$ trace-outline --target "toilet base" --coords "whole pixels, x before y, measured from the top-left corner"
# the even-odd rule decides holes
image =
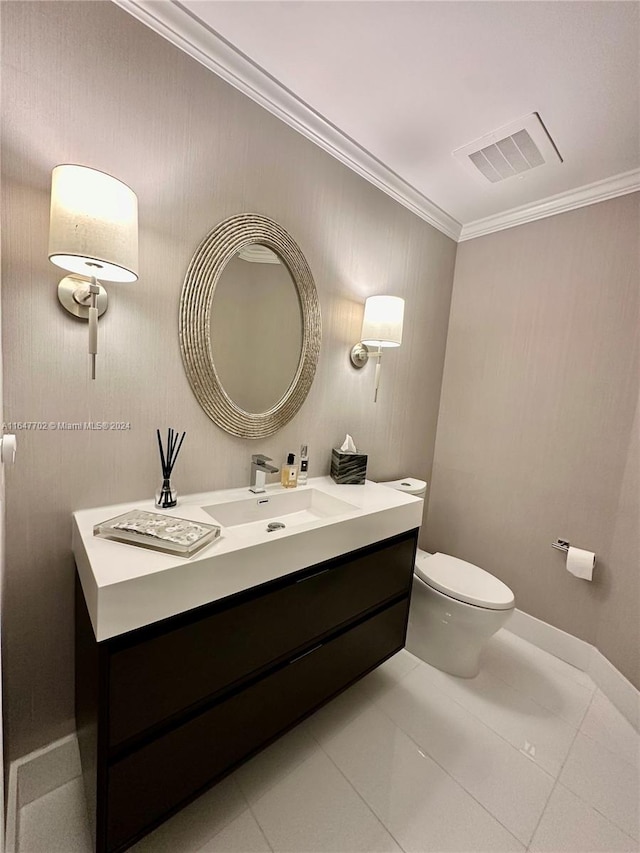
[[[486,609],[455,600],[430,587],[414,574],[406,644],[407,650],[429,664],[447,673],[464,678],[474,678],[479,672],[482,652],[487,642],[509,619],[515,609],[499,610]]]
[[[421,660],[438,669],[449,674],[464,678],[474,678],[479,674],[480,665],[481,649],[470,649],[467,645],[466,649],[454,648],[443,648],[438,643],[439,637],[430,636],[423,628],[411,630],[411,625],[407,631],[406,649]]]

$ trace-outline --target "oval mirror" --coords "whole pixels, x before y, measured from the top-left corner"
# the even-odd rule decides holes
[[[187,271],[180,302],[180,338],[183,361],[192,390],[206,413],[216,424],[231,434],[247,438],[261,438],[273,434],[294,416],[304,401],[314,377],[319,352],[321,333],[320,312],[316,289],[307,262],[292,237],[274,221],[260,215],[242,214],[226,220],[213,229],[197,249]]]

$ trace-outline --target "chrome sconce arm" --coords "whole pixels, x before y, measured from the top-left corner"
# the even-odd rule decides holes
[[[372,352],[366,344],[359,342],[353,346],[350,355],[351,362],[356,369],[361,369],[367,363],[369,359],[376,359],[376,364],[374,390],[374,402],[377,402],[378,391],[379,387],[382,352],[382,348],[380,344],[376,352]]]

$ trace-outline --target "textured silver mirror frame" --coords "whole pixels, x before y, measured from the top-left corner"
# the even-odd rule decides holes
[[[306,259],[292,237],[277,222],[258,214],[240,214],[224,220],[210,232],[197,249],[187,269],[180,301],[180,346],[186,374],[194,394],[205,412],[216,425],[233,435],[249,439],[259,439],[272,435],[294,417],[304,402],[313,381],[318,361],[321,339],[321,315],[316,287]],[[226,393],[218,377],[212,357],[210,320],[215,289],[225,266],[240,249],[255,242],[273,249],[285,263],[295,283],[301,307],[303,329],[301,354],[295,376],[283,397],[270,410],[260,413],[250,413],[240,408]]]

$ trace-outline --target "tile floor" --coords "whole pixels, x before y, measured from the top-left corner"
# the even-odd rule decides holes
[[[640,737],[586,675],[504,630],[490,642],[479,677],[469,681],[445,675],[403,651],[296,728],[132,848],[133,853],[230,853],[395,851],[481,853],[492,851],[604,852],[640,850],[639,811]],[[80,779],[74,780],[20,810],[18,853],[88,853],[90,846]]]

